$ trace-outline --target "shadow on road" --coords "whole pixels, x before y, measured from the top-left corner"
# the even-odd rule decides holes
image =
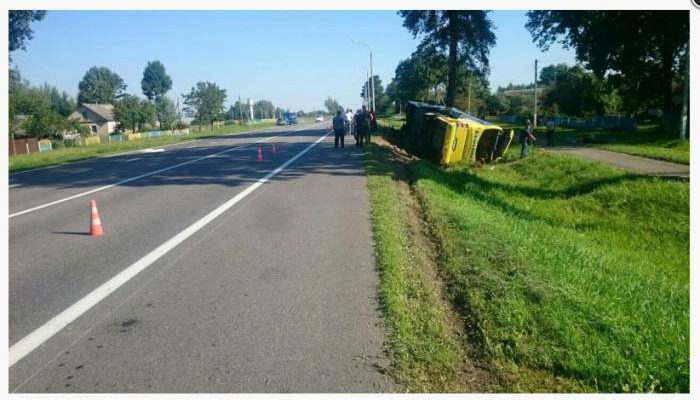
[[[220,185],[233,187],[256,181],[302,151],[327,131],[318,129],[295,132],[264,132],[230,136],[234,138],[259,139],[279,134],[280,138],[262,143],[241,143],[224,146],[218,145],[176,148],[157,153],[134,153],[121,156],[97,159],[33,172],[16,178],[17,185],[27,189],[33,187],[45,187],[62,189],[91,188],[107,185],[207,156],[207,158],[152,175],[118,184],[127,187],[149,187],[167,185]],[[309,174],[352,175],[364,175],[363,149],[355,149],[353,138],[347,137],[347,147],[334,149],[332,141],[328,139],[320,143],[311,151],[271,179],[275,181],[290,180]],[[258,147],[262,149],[263,161],[257,161]],[[223,154],[213,155],[228,149],[232,150]],[[276,155],[272,151],[273,142],[276,147]],[[221,136],[211,138],[221,140]]]

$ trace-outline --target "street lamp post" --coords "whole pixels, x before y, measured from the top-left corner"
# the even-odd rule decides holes
[[[369,73],[371,78],[370,82],[368,78],[369,85],[371,88],[371,102],[372,103],[368,102],[368,107],[372,111],[376,112],[374,79],[373,70],[373,53],[371,47],[367,44],[351,39],[352,42],[357,44],[368,48],[369,50],[370,65],[370,69]]]
[[[371,103],[370,84],[370,74],[371,73],[367,72],[366,80],[365,84],[367,96],[366,97],[367,101],[366,102],[367,108],[371,110]]]

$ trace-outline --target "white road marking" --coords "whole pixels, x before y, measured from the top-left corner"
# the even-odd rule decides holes
[[[20,184],[16,183],[14,184],[10,184],[8,188],[12,188],[20,186]]]
[[[45,169],[48,169],[90,161],[93,161],[97,158],[91,158],[72,162],[65,164],[60,164],[43,167],[34,168],[22,171],[10,173],[9,175],[13,176]],[[278,130],[274,130],[275,126],[270,128],[266,128],[256,129],[229,134],[219,135],[222,137],[234,137],[237,135],[252,133],[271,133],[280,131]],[[202,139],[196,137],[195,139],[157,146],[156,148],[162,148],[194,142]],[[99,159],[116,157],[137,152],[139,150],[132,150],[124,152],[98,157]]]
[[[192,160],[156,170],[130,178],[125,179],[117,182],[74,195],[41,205],[10,214],[8,218],[11,218],[32,212],[78,198],[114,187],[126,183],[130,182],[183,166],[188,165],[201,160],[215,157],[219,155],[233,151],[240,147],[248,146],[249,144],[238,146],[213,154],[205,156]],[[253,143],[262,143],[280,136],[274,136],[259,140]]]
[[[166,150],[162,148],[148,148],[140,150],[140,152],[145,153],[150,153],[163,152]]]
[[[147,268],[177,246],[228,210],[313,148],[331,133],[327,133],[309,145],[293,157],[221,205],[138,260],[97,288],[10,347],[9,352],[9,367],[11,367],[68,325],[119,288],[139,273]]]
[[[127,162],[132,162],[140,159],[138,158],[128,158],[130,159],[125,159],[122,161]]]

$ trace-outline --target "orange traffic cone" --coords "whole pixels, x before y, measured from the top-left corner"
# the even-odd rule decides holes
[[[263,162],[262,148],[259,144],[258,149],[257,158],[257,162]]]
[[[99,236],[103,235],[103,230],[95,200],[90,200],[91,208],[90,231],[90,236]]]
[[[276,145],[274,142],[272,145],[272,154],[275,155],[277,154]]]

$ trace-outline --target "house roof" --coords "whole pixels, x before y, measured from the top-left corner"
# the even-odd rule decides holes
[[[93,122],[114,121],[113,112],[113,105],[109,104],[105,104],[83,103],[80,107],[80,109],[72,113],[69,118],[81,120],[79,122]],[[84,112],[89,109],[90,113]]]
[[[113,105],[109,104],[98,104],[86,103],[82,105],[90,110],[106,121],[114,121],[113,112]]]

